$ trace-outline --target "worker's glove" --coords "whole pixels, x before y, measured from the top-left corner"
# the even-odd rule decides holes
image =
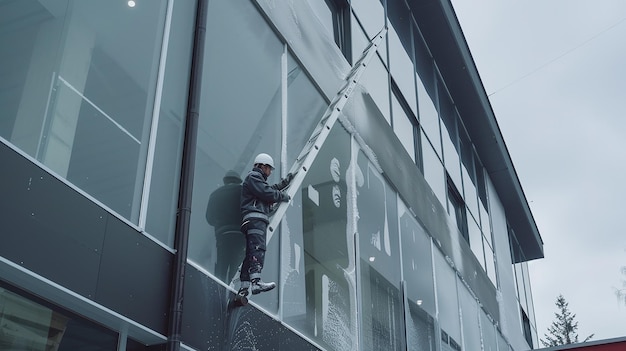
[[[282,190],[289,186],[294,177],[295,176],[291,173],[288,173],[285,178],[281,179],[281,181],[275,185],[275,189],[280,190]]]
[[[280,201],[283,202],[289,202],[291,200],[291,196],[284,192],[281,192],[281,196]]]

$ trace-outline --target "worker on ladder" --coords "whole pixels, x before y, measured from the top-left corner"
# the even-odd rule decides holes
[[[282,191],[289,185],[294,176],[290,173],[277,184],[269,185],[267,179],[275,168],[273,158],[264,152],[255,157],[253,168],[246,177],[242,185],[241,200],[242,223],[241,228],[246,237],[246,253],[241,268],[240,277],[241,285],[237,295],[244,297],[248,295],[248,291],[251,287],[252,294],[256,294],[274,289],[277,284],[273,282],[263,282],[261,278],[266,248],[266,232],[269,221],[269,215],[275,203],[284,202],[289,202],[291,198],[287,193]]]

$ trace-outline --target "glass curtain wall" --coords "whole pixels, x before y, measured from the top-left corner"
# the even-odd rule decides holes
[[[238,270],[245,253],[245,239],[239,228],[241,224],[239,202],[241,183],[251,169],[254,157],[261,152],[271,154],[277,167],[268,180],[270,184],[277,183],[295,160],[327,107],[327,103],[295,59],[281,42],[251,2],[211,1],[209,5],[206,51],[211,53],[205,57],[198,143],[197,149],[189,248],[189,259],[226,284],[238,289]],[[301,274],[300,265],[304,258],[301,250],[304,246],[302,238],[290,237],[289,232],[302,233],[303,222],[301,217],[283,221],[282,230],[268,233],[268,244],[263,277],[265,281],[279,281],[279,271],[292,269]],[[278,313],[278,293],[281,289],[254,297],[256,301],[271,313]],[[303,208],[299,195],[292,200],[293,208]],[[290,256],[292,260],[278,260]]]
[[[210,1],[208,8],[207,32],[202,82],[202,91],[196,156],[189,244],[189,258],[227,284],[238,277],[237,270],[242,261],[245,251],[244,235],[239,231],[241,223],[239,205],[239,199],[241,182],[252,168],[253,159],[260,152],[271,154],[278,168],[268,181],[276,183],[280,179],[281,151],[282,101],[281,70],[284,47],[251,2]],[[279,251],[278,240],[268,243],[263,279],[276,282]],[[258,298],[269,310],[276,311],[278,298],[275,290]]]
[[[316,344],[328,350],[362,349],[367,350],[386,349],[433,350],[444,345],[450,349],[460,349],[464,333],[472,333],[472,346],[481,338],[478,305],[441,252],[435,249],[428,234],[383,176],[377,163],[337,121],[291,202],[278,230],[269,235],[264,279],[279,282],[279,289],[254,297],[254,302]],[[253,158],[260,152],[271,153],[278,167],[268,182],[275,184],[289,169],[328,105],[296,59],[281,42],[252,3],[221,0],[209,2],[209,26],[206,47],[211,53],[205,60],[189,251],[190,260],[227,285],[237,289],[238,268],[244,254],[244,237],[239,231],[238,202],[232,207],[211,205],[211,200],[234,178],[235,190],[251,168]],[[424,155],[424,171],[435,192],[446,203],[446,172],[443,164],[439,115],[432,93],[433,81],[419,79],[428,69],[416,72],[418,113],[429,126],[419,129]],[[389,82],[384,61],[375,56],[371,70]],[[471,330],[462,330],[460,310],[474,322]],[[368,40],[355,19],[360,31],[353,31],[364,43]],[[462,168],[458,150],[454,147],[457,168]],[[406,101],[393,100],[398,113]],[[231,218],[230,224],[215,222],[216,218]],[[433,67],[422,51],[422,61]],[[405,146],[416,144],[407,136]],[[408,115],[412,108],[404,108],[403,112]]]
[[[174,66],[163,76],[164,68],[160,60],[169,32],[165,33],[168,22],[168,0],[143,2],[132,8],[123,1],[20,0],[0,3],[0,62],[0,114],[0,136],[49,169],[127,220],[142,228],[146,218],[141,219],[146,180],[153,176],[151,164],[166,172],[154,174],[154,198],[166,202],[151,206],[152,213],[158,215],[154,229],[164,227],[165,231],[155,230],[153,236],[167,244],[171,244],[170,225],[175,215],[172,204],[177,185],[176,174],[171,171],[178,169],[181,134],[181,119],[184,115],[192,34],[184,24],[171,30],[184,39],[172,46],[178,50],[172,59]],[[193,18],[193,1],[176,7],[174,12]],[[160,86],[167,86],[168,97],[161,99]],[[151,154],[156,144],[160,151],[167,150],[163,155]]]
[[[329,350],[352,350],[357,344],[356,299],[354,241],[349,221],[352,208],[350,203],[351,195],[348,184],[350,178],[351,150],[351,137],[340,124],[336,123],[311,166],[287,213],[286,221],[290,229],[283,238],[284,242],[283,247],[289,249],[288,254],[282,257],[284,270],[280,288],[284,291],[282,304],[284,321]]]
[[[433,316],[436,316],[436,303],[434,287],[434,279],[431,248],[431,240],[424,229],[403,202],[399,200],[398,205],[399,228],[400,232],[402,257],[402,270],[404,279],[406,328],[407,332],[407,350],[435,350],[435,329]]]
[[[356,212],[358,238],[359,268],[361,316],[361,350],[378,350],[382,349],[405,350],[404,324],[402,305],[398,219],[397,196],[375,166],[361,150],[356,158],[355,171]]]

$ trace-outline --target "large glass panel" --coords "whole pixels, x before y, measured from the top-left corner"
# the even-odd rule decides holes
[[[303,70],[294,59],[292,55],[288,55],[287,80],[288,89],[287,94],[287,103],[286,158],[286,162],[283,166],[288,170],[299,155],[306,142],[310,137],[315,127],[318,123],[326,110],[327,106],[326,102]]]
[[[385,13],[384,8],[380,0],[361,0],[357,1],[351,1],[351,5],[354,13],[363,27],[369,41],[384,28],[385,22]],[[385,39],[379,47],[378,51],[385,62],[386,62],[387,54]],[[363,50],[360,50],[359,53]]]
[[[460,159],[457,152],[450,135],[453,132],[449,132],[445,125],[442,125],[442,135],[444,155],[444,159],[445,167],[450,177],[453,182],[456,189],[462,189],[462,184],[460,168]]]
[[[460,147],[461,163],[461,171],[463,179],[463,195],[467,206],[476,219],[479,220],[479,210],[478,206],[479,202],[476,187],[476,175],[473,156],[474,157],[473,146],[461,120],[459,118],[458,123],[458,130]]]
[[[100,326],[65,312],[57,310],[26,298],[6,289],[0,287],[0,350],[9,350],[47,351],[49,350],[62,351],[87,350],[100,351],[117,351],[118,334]]]
[[[459,150],[459,142],[457,130],[457,120],[458,118],[454,107],[445,90],[441,87],[440,92],[440,114],[442,119],[441,128],[443,151],[443,158],[445,166],[457,190],[461,190],[459,193],[462,194],[461,161]]]
[[[493,250],[489,244],[486,240],[484,240],[485,260],[486,266],[485,268],[489,277],[494,285],[494,287],[498,287],[497,280],[497,272],[495,266],[495,255]]]
[[[457,281],[455,272],[449,265],[447,260],[439,250],[433,250],[435,267],[437,300],[439,316],[439,322],[442,329],[459,344],[461,341],[461,332],[459,312],[459,304],[457,296]]]
[[[535,323],[534,306],[533,298],[531,289],[530,274],[527,261],[523,263],[524,279],[524,284],[526,288],[527,296],[527,305],[526,310],[530,321],[533,325]]]
[[[442,156],[441,147],[441,140],[439,122],[439,115],[432,98],[431,97],[424,86],[422,81],[417,76],[417,84],[418,106],[419,113],[418,118],[424,132],[431,142],[437,155]]]
[[[490,211],[487,196],[487,182],[488,176],[485,175],[485,171],[483,166],[476,152],[474,150],[474,158],[473,156],[474,161],[476,176],[476,183],[478,195],[481,203],[488,211]]]
[[[325,29],[327,34],[330,38],[334,38],[334,21],[333,19],[335,15],[326,0],[308,0],[307,2],[313,11],[313,12]]]
[[[348,229],[348,217],[352,210],[350,200],[353,195],[348,192],[347,179],[350,173],[349,166],[351,164],[350,135],[337,123],[320,149],[288,211],[286,219],[288,226],[283,242],[284,254],[282,258],[283,276],[280,288],[283,292],[282,308],[284,321],[328,350],[350,350],[355,348],[357,335],[356,310],[356,296],[354,275],[355,265],[353,232]]]
[[[180,158],[183,144],[184,118],[186,111],[191,61],[191,56],[194,28],[194,21],[188,20],[195,17],[196,1],[175,1],[173,7],[170,35],[168,43],[167,58],[163,86],[163,91],[159,108],[158,126],[148,205],[146,231],[167,245],[173,245],[180,170]]]
[[[237,269],[243,257],[244,247],[244,237],[239,231],[240,220],[237,191],[227,196],[230,206],[220,200],[215,207],[206,205],[215,191],[237,176],[243,179],[251,168],[254,157],[261,152],[271,154],[276,165],[281,165],[281,112],[282,108],[281,71],[281,59],[284,47],[252,3],[222,0],[209,2],[205,51],[212,55],[205,55],[195,169],[193,202],[190,229],[189,258],[227,283],[238,277]],[[265,281],[277,281],[279,272],[278,265],[280,255],[278,238],[268,242],[263,277]],[[271,312],[277,310],[279,288],[255,298],[255,301]],[[281,172],[279,167],[267,181],[274,184],[279,181]],[[212,208],[218,211],[213,217]],[[219,218],[214,222],[211,217]]]
[[[307,324],[307,316],[315,319],[314,306],[307,313],[305,273],[303,226],[303,204],[302,191],[296,193],[282,222],[281,263],[281,284],[279,288],[283,289],[282,305],[283,309],[283,318],[304,331],[311,326]],[[311,134],[312,130],[319,121],[326,108],[326,103],[302,69],[290,54],[288,62],[288,73],[287,78],[288,88],[287,151],[287,167],[296,159]]]
[[[388,25],[389,29],[388,33],[390,69],[392,76],[402,92],[413,114],[417,115],[417,109],[415,79],[415,74],[412,33],[412,17],[411,12],[405,1],[387,1],[387,7]]]
[[[399,139],[413,161],[415,162],[416,158],[415,131],[415,127],[412,121],[399,101],[395,94],[392,94],[393,127],[395,133]]]
[[[166,0],[156,0],[131,9],[123,3],[91,0],[79,1],[48,1],[22,0],[2,4],[0,24],[0,55],[3,63],[0,69],[0,105],[2,109],[0,135],[30,155],[36,158],[61,177],[65,178],[110,208],[136,223],[138,219],[155,93],[159,58],[165,20]]]
[[[463,194],[464,200],[470,212],[479,222],[480,214],[478,206],[478,199],[475,186],[471,178],[464,165],[462,163],[461,168],[461,173],[463,181]]]
[[[483,234],[487,240],[490,245],[493,245],[492,239],[491,224],[490,217],[489,219],[489,214],[482,204],[482,202],[479,202],[480,214],[480,221]]]
[[[514,265],[515,269],[516,281],[519,301],[520,305],[525,311],[527,310],[526,299],[526,292],[524,284],[524,278],[523,271],[522,267],[523,263],[519,263]]]
[[[416,90],[415,85],[415,70],[409,53],[411,52],[411,42],[407,40],[408,47],[404,46],[399,37],[399,33],[396,33],[393,26],[390,23],[388,35],[389,40],[390,70],[392,77],[398,86],[408,105],[414,114],[417,114]],[[406,28],[407,32],[409,31],[408,25]]]
[[[447,201],[445,170],[439,158],[435,152],[432,146],[423,135],[422,140],[423,172],[426,180],[444,208]]]
[[[389,95],[390,91],[389,86],[388,73],[386,68],[378,55],[374,55],[368,67],[361,78],[361,82],[368,92],[389,124],[391,124]]]
[[[362,350],[379,350],[383,349],[398,350],[404,349],[404,333],[402,303],[400,288],[400,260],[397,203],[397,196],[375,167],[363,152],[359,152],[355,169],[358,219],[357,226],[360,261],[361,306]]]
[[[479,326],[478,304],[476,300],[462,282],[457,278],[457,283],[459,294],[459,299],[461,306],[461,323],[463,331],[463,342],[464,346],[463,350],[481,350],[481,334]]]
[[[351,63],[353,64],[359,60],[364,50],[369,44],[369,40],[366,34],[354,15],[355,14],[351,13],[350,21],[351,35],[351,50],[353,54]]]
[[[425,230],[419,223],[403,202],[400,202],[398,210],[399,214],[402,255],[403,276],[406,283],[406,292],[409,303],[413,303],[431,315],[435,316],[436,312],[434,289],[434,282],[431,247],[431,241]]]
[[[468,220],[469,242],[472,251],[477,259],[480,263],[484,270],[486,271],[485,261],[485,257],[483,249],[483,241],[482,234],[478,226],[473,217],[469,216]]]
[[[496,334],[496,330],[494,325],[492,321],[482,309],[480,309],[480,324],[482,333],[483,345],[483,351],[498,351],[497,345]]]
[[[407,322],[407,351],[436,351],[436,341],[434,319],[413,302],[409,300],[408,305],[408,313],[406,313]]]

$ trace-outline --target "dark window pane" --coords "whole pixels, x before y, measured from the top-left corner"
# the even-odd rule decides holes
[[[117,350],[118,334],[86,320],[37,302],[1,287],[0,289],[0,350],[16,350],[43,351],[47,350],[68,351],[113,351]]]

